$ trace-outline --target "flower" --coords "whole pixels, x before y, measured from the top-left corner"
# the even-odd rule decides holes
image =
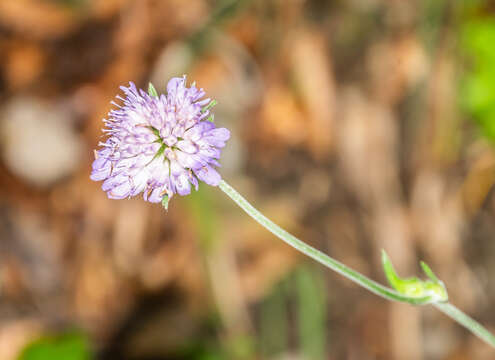
[[[116,97],[123,102],[122,106],[112,102],[118,109],[110,110],[108,119],[104,119],[107,128],[103,130],[109,137],[98,145],[102,147],[96,151],[90,178],[95,181],[103,181],[102,188],[111,199],[122,199],[138,195],[142,192],[145,200],[154,203],[167,200],[175,194],[186,195],[191,192],[191,184],[197,190],[199,180],[216,187],[221,181],[221,177],[214,167],[220,166],[218,162],[223,147],[230,136],[229,130],[215,127],[209,109],[216,103],[207,99],[199,100],[205,96],[203,89],[197,89],[193,83],[190,88],[186,87],[186,76],[180,78],[172,78],[167,85],[167,94],[158,96],[151,83],[149,93],[139,89],[131,82],[129,87],[121,87],[126,97]]]

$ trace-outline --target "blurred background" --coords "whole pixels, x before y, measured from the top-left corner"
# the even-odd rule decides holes
[[[231,129],[233,135],[223,153],[221,175],[266,215],[312,245],[378,281],[385,282],[380,263],[380,250],[384,247],[402,276],[420,275],[419,260],[425,260],[446,283],[452,302],[495,332],[495,192],[495,2],[476,0],[48,0],[0,0],[0,360],[27,360],[336,359],[494,359],[494,351],[445,316],[428,307],[418,308],[384,301],[295,252],[251,220],[216,188],[201,187],[199,192],[186,198],[174,197],[168,212],[139,198],[122,201],[109,200],[98,184],[89,180],[93,151],[101,137],[102,122],[121,86],[133,81],[145,89],[151,80],[161,92],[170,77],[186,74],[220,103],[215,107],[216,123]]]

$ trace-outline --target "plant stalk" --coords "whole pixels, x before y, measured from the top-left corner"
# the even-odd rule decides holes
[[[307,244],[286,231],[274,223],[255,208],[231,186],[222,180],[218,187],[250,216],[269,231],[292,247],[325,266],[354,282],[375,294],[388,300],[408,303],[414,305],[423,305],[431,303],[431,297],[411,297],[400,293],[392,289],[382,285],[341,263]],[[466,328],[493,347],[495,347],[495,336],[480,324],[465,314],[460,310],[448,302],[437,302],[432,304],[442,312]]]

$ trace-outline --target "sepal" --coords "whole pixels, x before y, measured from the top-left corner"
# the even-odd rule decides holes
[[[151,82],[150,81],[148,88],[148,94],[152,97],[158,97],[158,94],[155,88]]]
[[[168,195],[164,195],[161,202],[162,205],[165,210],[168,211],[169,196]]]

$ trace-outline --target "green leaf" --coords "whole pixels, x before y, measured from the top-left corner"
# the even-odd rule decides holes
[[[405,284],[403,280],[398,276],[385,250],[382,250],[382,263],[384,270],[385,274],[390,285],[396,290],[401,293],[405,293]]]
[[[430,303],[443,302],[448,301],[448,295],[444,285],[436,276],[426,263],[422,262],[421,263],[423,270],[430,280],[424,281],[416,277],[404,278],[399,277],[396,272],[388,256],[384,250],[382,250],[382,262],[385,274],[391,286],[398,292],[409,297],[415,298],[426,297],[430,297]]]
[[[37,340],[28,345],[22,352],[18,359],[21,360],[87,360],[91,359],[90,346],[87,338],[84,334],[78,333],[68,333],[60,335],[43,337]]]
[[[169,196],[168,195],[164,195],[162,199],[162,202],[161,202],[164,209],[168,211]]]
[[[150,81],[148,88],[148,94],[153,97],[158,97],[158,94],[155,88],[151,82]]]
[[[425,273],[432,281],[436,282],[440,282],[440,281],[430,268],[425,262],[421,261],[420,264],[422,268]]]

